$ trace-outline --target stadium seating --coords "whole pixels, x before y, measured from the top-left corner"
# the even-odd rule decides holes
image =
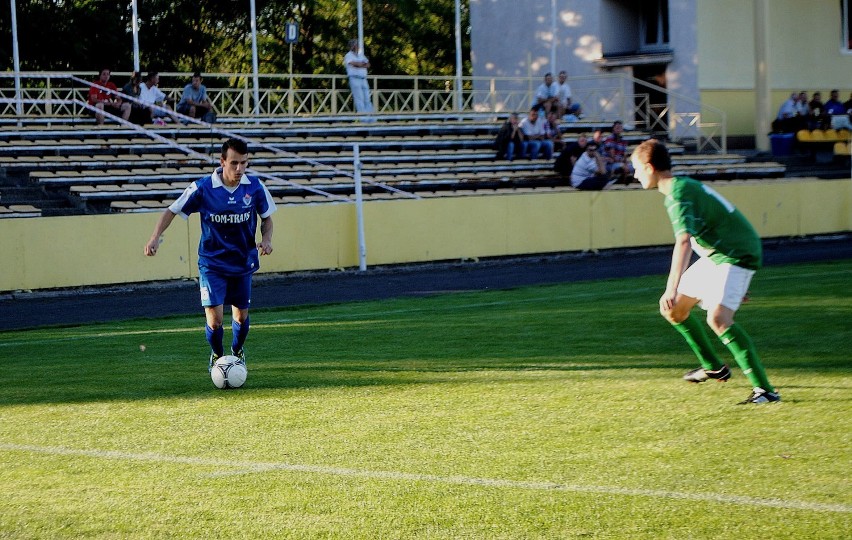
[[[477,114],[463,119],[456,115],[423,119],[397,119],[368,125],[349,119],[332,118],[291,121],[267,119],[251,122],[224,119],[216,126],[251,140],[251,169],[262,175],[271,193],[284,205],[353,199],[353,145],[358,144],[366,200],[381,200],[405,197],[387,187],[425,196],[467,195],[489,193],[515,193],[519,190],[569,189],[567,180],[554,174],[551,160],[495,160],[492,142],[501,121]],[[218,161],[219,148],[225,135],[200,126],[162,126],[151,130],[152,136],[113,124],[100,127],[57,122],[22,126],[0,124],[0,168],[8,175],[23,177],[55,197],[66,197],[81,212],[134,212],[157,211],[176,198],[189,183],[208,173]],[[669,145],[675,160],[673,172],[710,180],[775,177],[784,175],[784,166],[777,163],[749,163],[742,155],[689,155],[678,145]],[[607,128],[609,124],[565,124],[564,138],[572,141],[579,132]],[[631,146],[648,137],[646,132],[625,132],[625,139]]]

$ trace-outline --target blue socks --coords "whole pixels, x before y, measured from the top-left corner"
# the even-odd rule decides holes
[[[214,354],[220,357],[224,355],[223,342],[224,329],[221,326],[215,330],[211,329],[208,325],[205,325],[206,338],[209,343]]]
[[[248,334],[250,325],[249,318],[245,318],[247,319],[241,324],[234,320],[232,322],[233,341],[232,342],[232,350],[236,352],[240,351],[242,349]]]

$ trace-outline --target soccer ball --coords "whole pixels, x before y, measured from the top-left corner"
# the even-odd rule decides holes
[[[213,366],[210,374],[214,386],[220,389],[239,388],[245,383],[247,376],[247,369],[244,363],[239,363],[239,357],[228,355],[219,358]]]

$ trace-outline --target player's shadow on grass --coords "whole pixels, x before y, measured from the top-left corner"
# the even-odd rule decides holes
[[[597,361],[586,361],[546,359],[536,362],[525,359],[472,359],[464,361],[436,360],[389,360],[369,362],[362,359],[350,360],[286,362],[249,362],[249,375],[245,387],[234,392],[351,387],[457,384],[461,382],[475,382],[485,379],[465,378],[465,374],[494,372],[496,382],[507,383],[530,380],[525,374],[547,372],[574,374],[585,372],[599,379],[602,373],[611,371],[613,380],[631,379],[678,383],[681,372],[692,365],[674,362],[656,356],[643,358],[632,355],[610,355]],[[62,364],[33,367],[29,370],[12,370],[16,374],[7,383],[0,398],[0,406],[47,403],[75,403],[209,397],[222,396],[222,391],[213,387],[204,363],[186,362],[164,364],[154,361],[119,364],[110,368],[100,365],[90,367],[80,366],[71,374]],[[849,390],[843,387],[827,385],[784,386],[783,390]],[[828,363],[810,371],[848,373],[846,366]],[[848,399],[833,396],[832,401],[852,401],[852,392]],[[781,368],[774,371],[780,376],[784,373]],[[742,377],[736,370],[735,377]],[[786,364],[785,368],[797,368]]]

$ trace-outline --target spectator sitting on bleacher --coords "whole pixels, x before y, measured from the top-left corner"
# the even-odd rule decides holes
[[[547,112],[545,125],[546,139],[551,141],[553,146],[553,151],[560,151],[564,148],[565,144],[562,138],[562,133],[560,127],[559,117],[557,111],[552,111],[548,114]]]
[[[143,125],[150,121],[150,114],[148,108],[141,104],[136,102],[130,102],[131,109],[129,121],[138,125]],[[122,89],[122,93],[134,98],[138,100],[141,94],[141,75],[137,72],[133,72],[129,81]]]
[[[546,73],[544,79],[544,83],[540,85],[536,91],[534,98],[534,102],[532,106],[538,109],[543,109],[545,113],[558,109],[558,98],[557,94],[558,90],[558,85],[555,84],[551,73]]]
[[[811,111],[809,105],[808,95],[805,91],[801,91],[798,95],[796,106],[797,114],[809,120],[811,115]]]
[[[206,86],[202,84],[202,77],[200,72],[195,72],[192,77],[191,83],[185,86],[183,92],[182,97],[176,108],[177,112],[194,118],[200,118],[207,123],[213,123],[216,119],[216,114],[212,104],[208,98]]]
[[[546,119],[540,118],[537,107],[533,107],[526,118],[520,122],[520,127],[525,137],[524,146],[524,155],[531,160],[536,158],[541,150],[544,155],[545,159],[552,159],[553,147],[552,141],[546,139],[545,123]]]
[[[140,100],[147,105],[150,113],[150,121],[157,125],[165,125],[165,117],[171,117],[174,122],[177,122],[177,118],[169,113],[150,106],[155,105],[169,109],[168,99],[164,93],[158,88],[159,78],[158,72],[149,72],[144,83],[140,85]]]
[[[582,156],[576,161],[571,174],[571,185],[577,189],[582,190],[602,190],[612,183],[612,181],[607,173],[607,165],[604,157],[599,154],[598,149],[598,144],[593,141],[589,141]]]
[[[573,102],[571,88],[567,81],[567,74],[565,70],[558,72],[557,93],[559,109],[559,117],[569,122],[574,122],[579,120],[582,115],[581,104]]]
[[[826,129],[827,118],[825,114],[825,106],[821,99],[821,92],[814,92],[811,100],[808,104],[810,115],[809,127],[812,129]]]
[[[799,95],[793,92],[788,99],[783,102],[779,109],[778,115],[772,125],[773,132],[788,133],[794,133],[799,130],[807,128],[807,121],[806,117],[802,117],[799,112]]]
[[[501,127],[496,137],[494,144],[496,151],[496,159],[506,159],[511,162],[517,156],[522,156],[524,149],[524,137],[519,125],[519,118],[517,113],[511,113],[508,119]]]
[[[131,110],[130,103],[125,103],[117,94],[117,88],[115,84],[110,82],[111,70],[105,67],[100,70],[99,78],[93,83],[107,89],[104,90],[95,86],[91,86],[88,93],[88,103],[98,109],[95,117],[97,124],[103,125],[105,117],[101,112],[104,111],[116,116],[121,116],[124,120],[128,120]]]
[[[828,125],[834,129],[852,129],[852,123],[850,123],[850,117],[846,107],[839,100],[839,92],[836,88],[830,91],[830,99],[825,104],[825,114],[830,118]]]
[[[602,152],[607,165],[607,171],[610,176],[618,176],[621,183],[627,183],[629,177],[632,176],[632,166],[627,151],[627,144],[624,140],[622,135],[623,131],[623,123],[620,121],[614,121],[612,128],[612,133],[605,139]]]
[[[584,154],[588,139],[587,134],[581,132],[576,141],[568,143],[556,159],[554,163],[554,171],[563,177],[570,177],[577,160]]]

